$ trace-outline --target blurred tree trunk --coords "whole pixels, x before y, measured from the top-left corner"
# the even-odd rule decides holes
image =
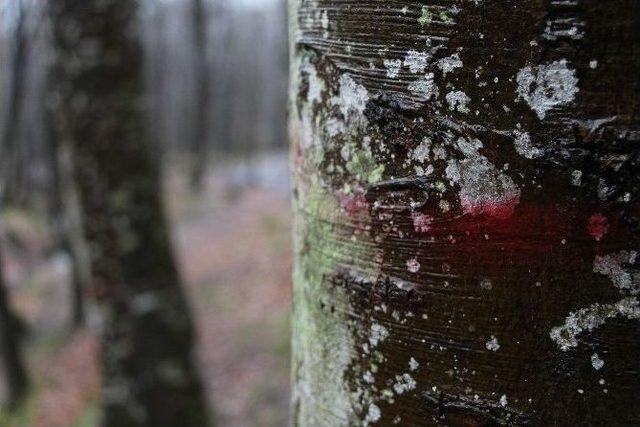
[[[55,87],[57,91],[56,127],[60,130],[60,137],[69,136],[73,147],[74,167],[83,213],[85,235],[90,248],[94,292],[103,315],[102,334],[102,401],[105,426],[206,426],[208,422],[205,400],[200,378],[193,359],[194,327],[172,254],[169,231],[160,197],[159,145],[151,140],[147,121],[147,106],[143,91],[143,62],[137,13],[140,2],[131,0],[55,0],[50,2],[56,48]]]
[[[68,146],[68,137],[58,138],[52,131],[49,140],[49,164],[52,178],[51,189],[51,211],[50,216],[53,222],[53,228],[59,248],[69,257],[70,271],[71,305],[72,327],[77,328],[84,324],[86,315],[85,311],[85,290],[89,289],[90,274],[85,267],[86,259],[86,249],[82,237],[80,214],[71,164],[71,154]]]
[[[24,399],[28,390],[29,382],[25,367],[21,349],[21,341],[24,334],[24,326],[20,320],[13,312],[10,307],[9,297],[4,279],[4,268],[2,254],[0,251],[0,340],[2,347],[0,347],[0,355],[3,360],[8,389],[8,402],[10,409],[21,403]]]
[[[5,122],[2,138],[2,157],[0,161],[2,166],[2,192],[0,196],[3,204],[20,204],[26,196],[23,191],[24,175],[23,171],[24,161],[21,157],[18,141],[21,114],[25,91],[26,75],[26,57],[28,46],[28,38],[25,30],[26,16],[26,6],[22,0],[17,0],[14,6],[17,10],[14,41],[12,45],[11,71],[9,88],[7,96],[8,100]]]
[[[196,98],[194,128],[190,147],[192,158],[191,183],[192,189],[197,191],[201,189],[208,161],[208,131],[210,99],[210,82],[207,49],[207,33],[208,11],[205,0],[192,0],[192,13],[195,51],[193,56],[194,60],[195,83],[196,87],[195,94]]]
[[[294,276],[293,425],[436,425],[459,426],[520,425],[636,425],[640,420],[640,174],[640,3],[636,1],[432,1],[292,0],[290,14],[292,45],[291,123],[294,188],[296,259]]]

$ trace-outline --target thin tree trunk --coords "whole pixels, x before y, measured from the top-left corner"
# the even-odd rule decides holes
[[[206,426],[208,422],[205,400],[200,379],[192,358],[194,335],[193,325],[172,254],[168,227],[160,198],[159,144],[151,140],[147,124],[147,107],[143,92],[140,29],[136,27],[139,1],[127,0],[56,0],[50,2],[56,43],[58,118],[62,136],[69,134],[73,148],[74,165],[81,201],[86,238],[91,247],[91,264],[94,281],[93,288],[103,315],[101,356],[102,362],[102,401],[105,426]]]
[[[24,331],[21,323],[11,309],[9,297],[4,279],[4,268],[3,264],[2,253],[0,253],[0,341],[2,346],[0,349],[0,357],[2,357],[8,389],[8,406],[13,409],[24,400],[28,390],[29,382],[23,359],[21,348],[21,342]]]
[[[51,131],[49,141],[49,160],[52,178],[51,205],[51,216],[54,230],[59,247],[69,258],[70,263],[71,317],[71,327],[76,328],[83,326],[85,322],[85,290],[89,289],[90,274],[85,267],[85,258],[86,248],[82,241],[79,208],[71,164],[69,147],[62,145],[68,143],[68,138],[59,138]]]
[[[640,4],[636,1],[436,1],[292,0],[290,14],[292,46],[291,122],[294,187],[296,262],[294,275],[293,420],[299,426],[386,425],[420,426],[557,425],[637,425],[640,421],[640,255],[640,37]]]
[[[210,72],[207,59],[207,22],[208,16],[206,4],[203,0],[192,0],[194,39],[195,50],[194,55],[194,67],[196,91],[196,108],[193,134],[190,147],[192,156],[191,185],[193,190],[200,190],[202,186],[208,158],[208,132],[210,97]]]
[[[9,90],[7,95],[9,100],[6,112],[6,119],[1,142],[3,154],[0,163],[2,167],[2,192],[0,196],[3,204],[11,203],[15,204],[21,202],[24,196],[23,192],[23,160],[20,156],[21,152],[18,140],[21,113],[25,90],[26,72],[26,57],[28,45],[27,35],[25,31],[26,15],[26,8],[22,0],[16,0],[17,13],[15,33],[15,40],[13,44],[13,51]]]

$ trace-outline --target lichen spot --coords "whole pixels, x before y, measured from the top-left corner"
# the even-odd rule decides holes
[[[417,260],[416,258],[412,258],[408,260],[407,259],[406,263],[408,271],[412,273],[417,273],[420,269],[420,264]]]
[[[536,66],[526,66],[518,72],[516,78],[518,86],[517,89],[518,96],[524,100],[536,113],[539,119],[544,119],[548,111],[556,107],[569,105],[574,100],[576,95],[579,91],[578,85],[578,80],[575,70],[569,68],[566,59]]]
[[[506,407],[508,403],[507,395],[503,394],[500,399],[499,402],[502,407]]]
[[[431,228],[431,224],[434,219],[430,216],[425,214],[414,212],[412,215],[414,230],[417,233],[427,233]]]
[[[485,343],[485,345],[488,350],[496,352],[500,349],[500,345],[497,339],[494,335],[491,335],[491,339]]]
[[[403,373],[405,374],[395,376],[396,381],[393,386],[394,391],[399,395],[404,393],[415,389],[417,384],[415,380],[407,373]]]
[[[433,20],[433,15],[431,11],[430,10],[429,6],[423,6],[421,15],[418,19],[418,23],[422,26],[426,26],[431,24]]]
[[[465,114],[469,112],[468,103],[472,100],[462,91],[451,91],[445,95],[446,100],[449,106],[449,111],[457,111]]]
[[[604,362],[599,356],[596,352],[591,357],[591,363],[594,369],[597,371],[603,368],[604,364]]]
[[[409,361],[409,367],[411,371],[415,371],[419,368],[419,364],[415,358],[413,357],[411,357]]]
[[[368,411],[365,420],[368,423],[374,423],[380,420],[381,416],[381,411],[378,406],[373,403],[371,403],[368,408]]]

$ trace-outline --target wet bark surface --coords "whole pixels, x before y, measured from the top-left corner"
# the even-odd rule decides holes
[[[292,158],[295,178],[296,246],[294,345],[294,423],[300,425],[631,425],[640,422],[639,334],[640,304],[639,212],[640,76],[640,5],[633,1],[376,1],[291,1],[292,75],[291,104]]]
[[[54,73],[53,109],[60,137],[69,137],[73,148],[74,167],[81,200],[86,238],[91,247],[93,282],[92,291],[99,303],[102,316],[101,348],[103,424],[107,426],[207,426],[207,417],[200,379],[192,360],[193,326],[172,255],[167,225],[160,198],[158,149],[150,138],[142,79],[143,69],[137,14],[140,2],[127,0],[91,1],[60,0],[50,2],[57,51]]]

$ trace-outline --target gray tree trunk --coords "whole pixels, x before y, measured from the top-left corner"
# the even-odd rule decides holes
[[[75,329],[84,325],[86,317],[85,294],[89,288],[90,274],[86,259],[87,247],[82,236],[81,215],[77,192],[71,165],[71,152],[68,142],[68,137],[64,138],[57,137],[53,129],[50,129],[49,146],[49,164],[51,172],[51,192],[49,213],[59,249],[68,256],[70,273],[69,280],[71,307],[71,327]],[[52,128],[48,122],[47,127]]]
[[[137,12],[140,2],[133,0],[55,0],[50,2],[56,48],[55,81],[55,124],[61,138],[69,138],[73,150],[74,166],[83,213],[85,235],[90,246],[94,293],[100,306],[103,319],[101,340],[103,425],[111,427],[144,426],[207,426],[208,419],[201,382],[192,358],[194,332],[191,318],[171,251],[169,232],[160,197],[159,145],[152,141],[148,127],[146,99],[143,95],[143,62]]]
[[[26,79],[26,55],[29,43],[25,29],[27,10],[23,0],[16,0],[17,14],[15,28],[15,39],[12,45],[11,81],[7,96],[8,101],[7,106],[5,124],[2,134],[2,157],[0,161],[2,168],[0,172],[0,201],[4,204],[11,204],[16,205],[24,203],[26,195],[24,191],[24,163],[18,140],[21,114],[25,91]]]
[[[4,373],[7,382],[8,398],[7,404],[9,408],[15,408],[25,399],[29,386],[29,380],[23,356],[22,346],[22,342],[25,332],[24,324],[16,315],[11,308],[9,292],[6,288],[2,249],[0,249],[0,359],[2,358]]]
[[[294,278],[293,421],[299,426],[386,425],[419,426],[558,425],[627,426],[640,424],[640,221],[640,36],[640,3],[632,0],[530,0],[508,1],[290,0],[290,18],[292,46],[291,119],[296,255]]]
[[[199,191],[202,187],[208,161],[208,140],[210,97],[210,71],[207,58],[207,29],[208,13],[207,2],[200,0],[191,0],[193,23],[194,52],[195,92],[196,99],[195,106],[195,116],[193,133],[190,146],[192,166],[191,171],[191,186],[193,190]]]

